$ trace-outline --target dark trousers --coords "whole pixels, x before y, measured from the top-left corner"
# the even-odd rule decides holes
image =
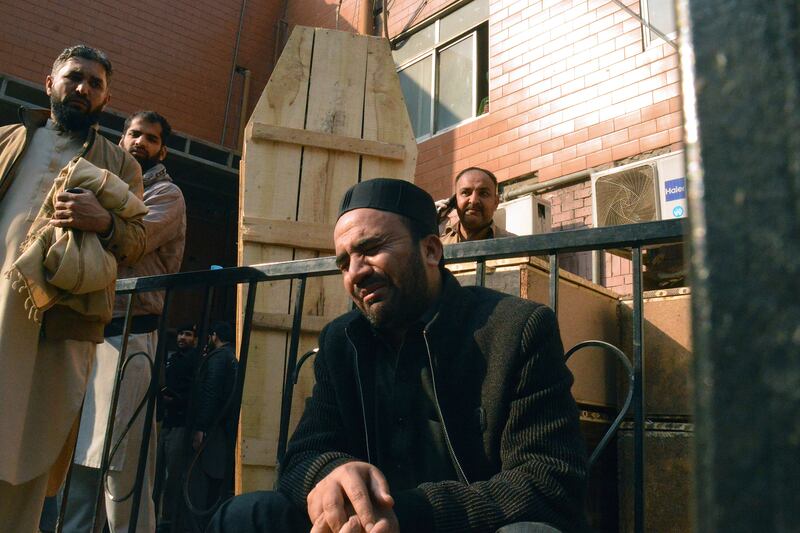
[[[284,496],[278,492],[268,491],[261,491],[246,494],[232,498],[223,503],[208,525],[205,533],[308,533],[312,526],[307,516],[305,509],[298,509]]]
[[[312,526],[304,509],[298,509],[291,504],[287,498],[278,492],[262,491],[247,494],[230,499],[221,506],[208,525],[207,533],[308,533]],[[498,530],[497,533],[561,533],[557,529],[542,523],[527,522],[507,525]]]

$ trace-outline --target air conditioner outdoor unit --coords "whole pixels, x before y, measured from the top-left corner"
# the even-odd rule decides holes
[[[517,235],[528,235],[546,233],[551,231],[551,207],[548,201],[532,194],[500,203],[494,215],[494,222],[506,230]]]
[[[634,223],[686,217],[686,176],[682,150],[592,174],[593,216],[595,227],[603,227]]]
[[[594,227],[604,227],[641,222],[681,218],[686,217],[686,202],[687,188],[683,152],[680,151],[591,174]],[[684,286],[686,282],[686,269],[682,244],[649,246],[643,250],[643,286],[645,290],[650,290]],[[630,252],[626,249],[612,249],[606,251],[630,260]]]

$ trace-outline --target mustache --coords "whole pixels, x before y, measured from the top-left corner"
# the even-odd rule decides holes
[[[465,206],[464,211],[469,210],[473,210],[478,211],[482,213],[484,212],[484,209],[482,205],[483,204],[477,203],[474,204],[470,203]]]
[[[376,285],[388,285],[388,279],[383,275],[377,273],[373,273],[367,278],[366,278],[353,287],[352,296],[360,300],[363,298],[361,293]]]
[[[90,111],[91,105],[88,99],[79,95],[72,95],[74,96],[69,96],[64,99],[61,103],[67,104],[71,102],[80,102],[84,104]]]

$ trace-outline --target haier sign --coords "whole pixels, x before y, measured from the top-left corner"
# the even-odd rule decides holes
[[[665,200],[669,202],[670,201],[678,200],[686,198],[686,181],[685,176],[681,178],[665,180],[664,183]]]

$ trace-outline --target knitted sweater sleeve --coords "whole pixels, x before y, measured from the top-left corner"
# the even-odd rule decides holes
[[[565,364],[557,322],[553,310],[540,305],[529,317],[524,328],[520,345],[521,369],[511,400],[509,414],[501,439],[501,471],[487,480],[474,482],[468,485],[452,481],[422,484],[415,491],[422,494],[429,504],[434,518],[432,532],[493,532],[503,525],[523,521],[547,522],[565,531],[580,530],[584,525],[583,504],[586,469],[584,444],[579,429],[578,411],[570,390],[573,379]],[[405,510],[396,509],[399,517]]]

